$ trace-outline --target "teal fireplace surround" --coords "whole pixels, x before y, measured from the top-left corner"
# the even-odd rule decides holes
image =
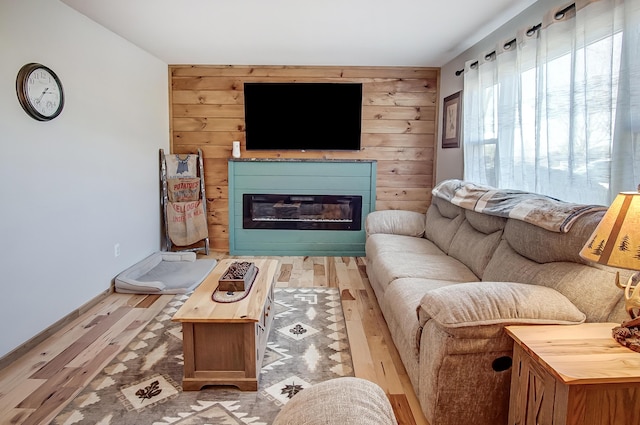
[[[376,161],[362,160],[251,159],[230,159],[228,163],[229,193],[229,247],[231,255],[250,256],[365,256],[365,240],[364,221],[369,212],[375,211],[376,185]],[[361,229],[357,231],[322,230],[258,229],[243,229],[243,194],[287,194],[310,195],[362,195]]]

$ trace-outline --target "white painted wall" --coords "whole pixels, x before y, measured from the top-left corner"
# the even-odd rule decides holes
[[[158,148],[169,150],[167,65],[56,0],[0,0],[0,154],[3,159],[0,169],[0,282],[2,305],[0,312],[0,356],[4,355],[110,287],[111,280],[120,272],[160,248],[160,222],[158,168]],[[66,99],[62,115],[50,122],[38,122],[27,116],[20,107],[15,92],[16,73],[27,62],[39,62],[52,68],[62,80]],[[114,243],[121,245],[121,256],[114,258]]]
[[[554,7],[564,6],[568,4],[567,0],[539,0],[514,18],[510,20],[486,37],[474,45],[441,68],[440,93],[440,108],[439,115],[442,122],[442,106],[444,98],[463,89],[463,75],[456,76],[455,71],[463,69],[466,61],[480,58],[484,55],[494,50],[497,43],[513,39],[520,28],[529,27],[539,23],[546,12]],[[450,148],[446,149],[441,149],[442,125],[440,121],[439,126],[436,174],[436,182],[453,178],[463,178],[463,154],[462,143],[459,149]]]

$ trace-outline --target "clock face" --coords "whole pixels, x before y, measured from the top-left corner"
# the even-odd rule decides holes
[[[52,116],[57,110],[61,101],[61,93],[60,88],[52,74],[47,70],[43,68],[37,68],[30,73],[27,78],[27,85],[26,90],[27,97],[32,106],[40,113],[45,116]]]
[[[19,100],[23,108],[29,115],[38,120],[43,121],[47,121],[53,119],[61,113],[64,102],[64,97],[61,83],[56,74],[50,69],[45,66],[34,63],[24,65],[18,74],[17,83],[17,91]]]

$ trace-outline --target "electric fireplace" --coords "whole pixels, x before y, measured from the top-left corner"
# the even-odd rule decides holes
[[[336,195],[274,194],[243,194],[243,229],[285,229],[308,230],[334,230],[361,231],[362,201],[362,196]]]

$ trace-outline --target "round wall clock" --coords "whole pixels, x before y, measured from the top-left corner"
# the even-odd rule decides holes
[[[63,88],[60,80],[56,74],[50,68],[38,63],[30,63],[23,66],[18,73],[16,81],[16,90],[19,101],[22,107],[28,115],[37,120],[42,121],[48,121],[53,119],[61,113],[64,105],[64,97]]]

